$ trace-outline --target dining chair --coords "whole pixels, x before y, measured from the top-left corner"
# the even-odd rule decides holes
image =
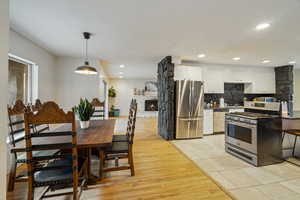
[[[125,141],[125,142],[127,141],[129,136],[128,137],[128,132],[125,133],[127,134],[123,134],[113,135],[113,141],[118,142],[116,141],[122,142],[120,141]],[[130,105],[129,111],[128,122],[131,116],[130,115],[130,110],[133,109],[136,104],[137,104],[135,99],[132,99]]]
[[[93,116],[91,118],[92,120],[103,119],[104,121],[105,117],[105,104],[104,100],[102,103],[98,98],[94,98],[91,103],[92,105],[95,109]]]
[[[50,128],[48,124],[44,125],[38,125],[34,127],[35,131],[35,132],[39,133],[50,130]],[[39,111],[41,109],[42,105],[42,103],[40,99],[36,99],[35,104],[31,106],[32,111],[35,112]]]
[[[32,112],[26,112],[24,117],[25,125],[26,157],[28,178],[28,200],[33,200],[35,195],[34,192],[37,187],[46,187],[45,191],[40,195],[40,199],[60,196],[63,195],[72,195],[73,200],[78,200],[87,182],[87,159],[78,156],[77,147],[77,138],[75,118],[74,112],[71,111],[66,113],[54,102],[45,102],[42,106],[36,113]],[[41,125],[42,124],[71,124],[70,130],[66,131],[55,131],[39,133],[31,132],[31,126]],[[64,150],[64,153],[48,156],[35,156],[33,152],[38,151],[46,151],[48,150]],[[64,192],[51,194],[47,194],[50,190],[52,192],[60,189],[64,189],[72,186],[73,192]],[[52,143],[47,143],[47,139],[43,139],[46,137],[53,137],[58,142]],[[46,165],[42,165],[44,161],[48,161]],[[81,186],[81,190],[78,190],[78,186]]]
[[[42,103],[40,99],[36,99],[35,103],[36,104],[32,105],[32,111],[35,112],[41,109],[42,105]]]
[[[129,168],[131,172],[131,176],[134,176],[135,174],[133,158],[133,144],[136,120],[137,106],[136,100],[133,100],[131,106],[129,114],[129,118],[128,122],[127,131],[126,136],[127,134],[127,140],[125,141],[113,141],[111,146],[103,149],[103,153],[100,153],[100,159],[101,165],[99,173],[100,180],[102,177],[103,173],[113,171],[125,170],[129,170]],[[115,166],[113,167],[109,167],[105,168],[106,162],[106,161],[110,160],[115,160]],[[119,159],[128,159],[128,165],[124,166],[119,166]]]
[[[9,128],[9,132],[7,142],[9,144],[10,148],[11,149],[18,146],[25,146],[24,142],[25,136],[25,131],[24,116],[25,112],[29,112],[31,108],[29,107],[31,106],[25,106],[22,100],[17,100],[13,106],[8,106],[7,108],[8,114]],[[23,151],[18,153],[12,151],[11,164],[8,183],[8,191],[13,191],[16,182],[25,182],[27,181],[26,174],[16,175],[16,170],[18,166],[26,163],[26,155]],[[57,151],[47,151],[43,152],[35,152],[35,155],[51,155],[57,153]],[[35,127],[30,126],[33,132],[36,130]]]

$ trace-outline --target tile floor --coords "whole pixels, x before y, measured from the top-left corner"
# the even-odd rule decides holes
[[[177,140],[173,141],[174,144],[203,170],[237,199],[244,200],[300,200],[300,167],[291,164],[286,162],[279,164],[260,167],[255,167],[225,152],[224,141],[224,135],[217,135],[213,136],[207,136],[202,139],[186,140]]]

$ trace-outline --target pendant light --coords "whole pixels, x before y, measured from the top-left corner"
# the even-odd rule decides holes
[[[93,67],[89,65],[88,56],[88,41],[90,38],[91,34],[89,32],[84,32],[83,34],[85,41],[86,39],[85,60],[84,65],[80,66],[76,68],[75,73],[83,74],[88,75],[94,75],[98,74],[98,73],[95,67]]]

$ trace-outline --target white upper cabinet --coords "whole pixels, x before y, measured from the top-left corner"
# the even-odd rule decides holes
[[[258,71],[253,70],[252,72],[249,72],[249,77],[250,75],[252,79],[251,84],[246,84],[245,91],[245,93],[262,93],[260,94],[269,93],[276,93],[275,74],[272,69],[267,69]]]
[[[174,74],[174,79],[177,80],[188,80],[199,81],[203,81],[202,76],[202,68],[198,66],[189,66],[179,65],[175,65]]]
[[[271,73],[263,72],[265,73],[260,73],[255,76],[255,81],[253,85],[253,93],[276,93],[276,92],[275,73]]]
[[[252,71],[245,67],[233,67],[223,70],[224,82],[235,83],[243,83],[252,82],[252,76],[248,73],[252,73],[250,72]]]
[[[207,69],[203,72],[204,86],[204,92],[207,93],[224,93],[224,76],[223,71],[222,71],[215,69]]]
[[[240,67],[223,65],[211,64],[202,64],[201,67],[197,66],[191,66],[177,65],[175,66],[174,79],[177,80],[187,80],[204,81],[204,93],[224,93],[224,83],[245,83],[245,93],[262,93],[260,94],[269,93],[275,93],[275,73],[273,68],[248,67],[244,66],[238,66]]]

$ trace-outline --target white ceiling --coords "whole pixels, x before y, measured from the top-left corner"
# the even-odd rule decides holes
[[[49,1],[33,0],[22,1],[18,0],[10,0],[11,27],[15,30],[56,55],[63,56],[81,56],[83,47],[82,32],[88,31],[94,34],[90,42],[90,52],[91,56],[109,61],[110,65],[108,72],[113,77],[119,76],[119,64],[126,64],[124,78],[152,78],[156,75],[157,62],[166,55],[178,56],[185,59],[198,59],[196,54],[203,53],[207,55],[201,62],[269,66],[275,66],[287,64],[291,60],[295,60],[300,64],[300,0],[183,0],[84,0],[53,0]],[[261,31],[256,31],[255,26],[263,21],[271,24],[271,28]],[[265,59],[273,61],[267,65],[260,62]],[[232,57],[241,57],[240,62],[232,61]]]

